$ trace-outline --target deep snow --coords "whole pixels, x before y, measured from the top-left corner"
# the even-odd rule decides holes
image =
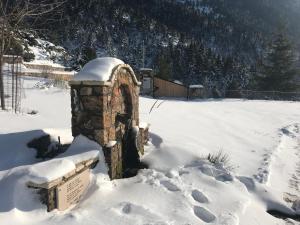
[[[44,82],[31,78],[25,78],[25,92],[26,98],[22,100],[23,114],[14,114],[7,112],[0,112],[0,221],[0,225],[21,224],[106,224],[176,224],[211,224],[246,225],[261,224],[268,225],[289,223],[265,213],[267,209],[278,209],[287,213],[294,213],[291,202],[299,197],[300,109],[300,102],[251,101],[243,100],[214,100],[192,101],[161,99],[152,109],[155,99],[140,97],[140,111],[141,121],[150,123],[151,140],[146,148],[146,153],[142,160],[150,165],[149,169],[141,170],[135,178],[110,181],[104,174],[100,163],[93,171],[89,188],[78,205],[64,212],[53,211],[47,214],[46,207],[39,202],[37,192],[25,186],[27,172],[41,161],[34,158],[35,151],[26,147],[26,143],[35,137],[48,133],[55,137],[60,136],[63,143],[72,143],[71,128],[70,97],[69,90],[64,90],[53,87],[43,89],[37,88]],[[209,153],[217,153],[220,149],[229,156],[233,170],[228,172],[222,164],[213,165],[204,159]],[[39,113],[31,116],[25,112],[35,109]],[[298,223],[291,220],[289,224]]]
[[[29,167],[28,172],[29,181],[35,184],[41,184],[49,182],[57,179],[67,174],[76,169],[76,164],[80,163],[84,161],[96,159],[98,160],[103,164],[105,162],[104,157],[101,146],[98,144],[79,134],[74,140],[68,149],[68,151],[61,154],[53,159],[37,163]],[[107,174],[107,170],[102,172]]]

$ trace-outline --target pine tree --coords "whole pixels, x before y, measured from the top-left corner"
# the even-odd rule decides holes
[[[293,52],[292,46],[290,42],[287,38],[284,32],[280,31],[273,42],[265,60],[262,64],[262,68],[260,76],[258,76],[257,81],[260,90],[265,91],[295,91],[296,87],[293,81],[296,74],[295,63],[295,58]]]
[[[159,55],[158,62],[158,71],[156,76],[167,80],[171,78],[171,65],[169,61],[165,55],[161,55],[160,57]]]
[[[97,58],[96,50],[94,48],[90,47],[85,47],[82,51],[82,57],[79,63],[83,67],[85,64],[94,59]]]

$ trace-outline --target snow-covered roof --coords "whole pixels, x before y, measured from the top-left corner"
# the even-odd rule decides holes
[[[200,84],[198,85],[191,85],[188,87],[193,89],[194,87],[195,89],[198,88],[204,88],[204,86]]]
[[[24,62],[24,65],[39,65],[44,66],[42,65],[49,66],[62,68],[66,68],[62,65],[57,63],[52,62],[54,61],[48,60],[34,60],[30,62]]]
[[[21,56],[13,55],[3,55],[3,58],[21,58]]]
[[[153,69],[149,68],[141,68],[138,70],[143,71],[153,71]]]
[[[125,63],[121,60],[116,58],[108,57],[105,57],[101,58],[97,58],[91,61],[85,65],[81,71],[74,76],[74,81],[107,81],[109,80],[112,73],[112,70],[117,66]]]
[[[178,80],[174,80],[173,82],[177,84],[183,85],[183,83],[182,82]]]

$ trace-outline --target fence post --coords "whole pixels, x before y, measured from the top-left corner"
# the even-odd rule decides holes
[[[3,60],[3,56],[1,53],[0,58],[0,92],[1,106],[2,110],[5,110],[5,101],[4,96],[5,98],[4,94],[4,90],[3,75],[3,66],[2,68]]]

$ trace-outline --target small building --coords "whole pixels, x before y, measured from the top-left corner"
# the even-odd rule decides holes
[[[63,80],[67,81],[71,80],[75,73],[71,68],[62,66],[62,65],[53,62],[48,60],[35,60],[31,62],[24,62],[23,58],[20,56],[8,55],[4,55],[3,58],[3,70],[8,71],[13,71],[19,76],[25,76],[40,77],[52,79]]]
[[[300,68],[297,70],[299,71],[297,75],[296,76],[295,82],[297,86],[297,91],[300,91]]]
[[[204,98],[205,96],[205,90],[203,85],[199,84],[200,85],[189,85],[189,95],[188,93],[189,99],[200,98]]]
[[[75,73],[75,71],[71,71],[71,68],[62,66],[62,65],[54,63],[50,61],[44,60],[36,60],[32,62],[23,62],[22,66],[21,75],[24,76],[42,77],[52,79],[66,80],[67,81],[71,80]]]
[[[142,95],[148,95],[153,96],[153,70],[149,68],[140,68],[139,73],[139,80],[141,81],[141,85],[140,92]]]
[[[176,80],[172,81],[157,77],[154,76],[152,69],[146,68],[141,68],[139,71],[139,78],[141,82],[141,89],[140,94],[151,96],[155,98],[164,97],[193,99],[196,98],[204,98],[205,94],[205,89],[203,85],[194,85],[186,86],[180,81]]]
[[[156,77],[154,77],[153,81],[154,85],[153,92],[153,97],[168,97],[183,98],[187,98],[188,100],[188,88],[184,85],[177,82],[175,82],[171,81]]]

